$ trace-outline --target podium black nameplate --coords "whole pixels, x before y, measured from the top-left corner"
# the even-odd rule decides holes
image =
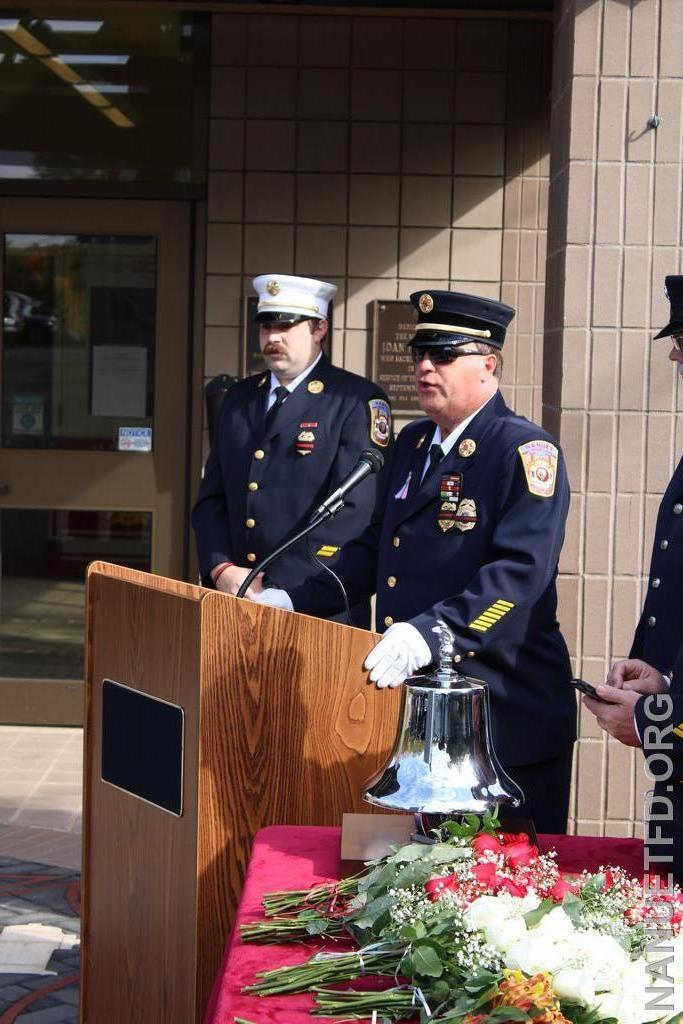
[[[102,743],[101,780],[178,817],[183,813],[183,759],[184,713],[181,707],[110,679],[104,679],[102,685]]]

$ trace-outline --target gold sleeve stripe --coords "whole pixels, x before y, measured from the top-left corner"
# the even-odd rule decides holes
[[[513,608],[515,607],[513,603],[503,599],[499,599],[482,612],[470,623],[468,628],[483,633],[493,626]]]
[[[682,739],[683,739],[683,722],[673,729],[673,733],[678,737]]]
[[[340,550],[338,546],[324,545],[317,550],[316,554],[317,556],[326,557],[331,557],[335,554]]]

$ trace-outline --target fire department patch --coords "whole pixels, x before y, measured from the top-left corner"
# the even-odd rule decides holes
[[[556,482],[558,462],[558,448],[550,442],[539,439],[525,443],[517,448],[523,465],[529,492],[540,497],[549,498],[553,496]]]
[[[373,443],[382,447],[386,447],[389,443],[391,432],[391,411],[388,403],[382,399],[373,399],[368,402],[370,413],[370,438]]]

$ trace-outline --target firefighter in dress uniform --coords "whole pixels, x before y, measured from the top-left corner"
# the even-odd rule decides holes
[[[500,302],[464,294],[431,290],[411,295],[419,317],[411,344],[420,406],[427,416],[403,428],[396,443],[384,505],[368,529],[343,551],[335,570],[355,601],[376,591],[377,629],[386,631],[365,662],[377,686],[393,686],[437,659],[439,639],[432,629],[443,618],[455,634],[458,666],[464,673],[487,680],[490,689],[493,737],[499,760],[525,792],[526,802],[519,815],[533,818],[539,831],[562,832],[566,829],[576,713],[569,658],[556,616],[556,575],[569,501],[569,490],[563,458],[552,438],[544,430],[508,409],[498,389],[506,329],[515,311]],[[304,583],[285,583],[287,592],[266,590],[254,599],[307,613],[328,614],[338,608],[338,594],[320,574]]]
[[[599,696],[612,702],[609,706],[584,696],[584,703],[608,733],[627,745],[642,747],[649,765],[652,756],[651,777],[654,785],[648,796],[644,839],[647,849],[646,868],[672,875],[683,884],[683,620],[681,610],[683,602],[683,461],[682,457],[662,498],[658,514],[645,602],[628,659],[616,662],[608,674],[605,685],[597,687]],[[671,306],[670,321],[654,339],[671,338],[670,360],[677,364],[679,374],[683,377],[683,276],[667,276],[665,287]]]
[[[221,403],[215,435],[192,516],[203,583],[233,595],[256,564],[307,523],[315,509],[355,466],[362,450],[373,447],[385,455],[392,440],[390,408],[385,393],[369,380],[332,365],[321,348],[328,329],[327,312],[337,287],[324,281],[286,275],[266,274],[253,279],[258,298],[259,345],[268,369],[233,385]],[[340,513],[278,559],[268,570],[269,580],[301,581],[318,569],[310,556],[314,554],[333,568],[342,547],[370,523],[381,481],[373,474],[356,487]],[[370,626],[370,604],[366,598],[352,612],[353,625]]]

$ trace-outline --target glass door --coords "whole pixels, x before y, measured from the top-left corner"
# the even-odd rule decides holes
[[[172,202],[63,200],[0,200],[0,276],[3,292],[3,319],[0,367],[0,722],[73,723],[80,721],[82,704],[84,573],[89,561],[101,559],[173,576],[182,574],[185,538],[189,251],[189,217],[186,205]]]

